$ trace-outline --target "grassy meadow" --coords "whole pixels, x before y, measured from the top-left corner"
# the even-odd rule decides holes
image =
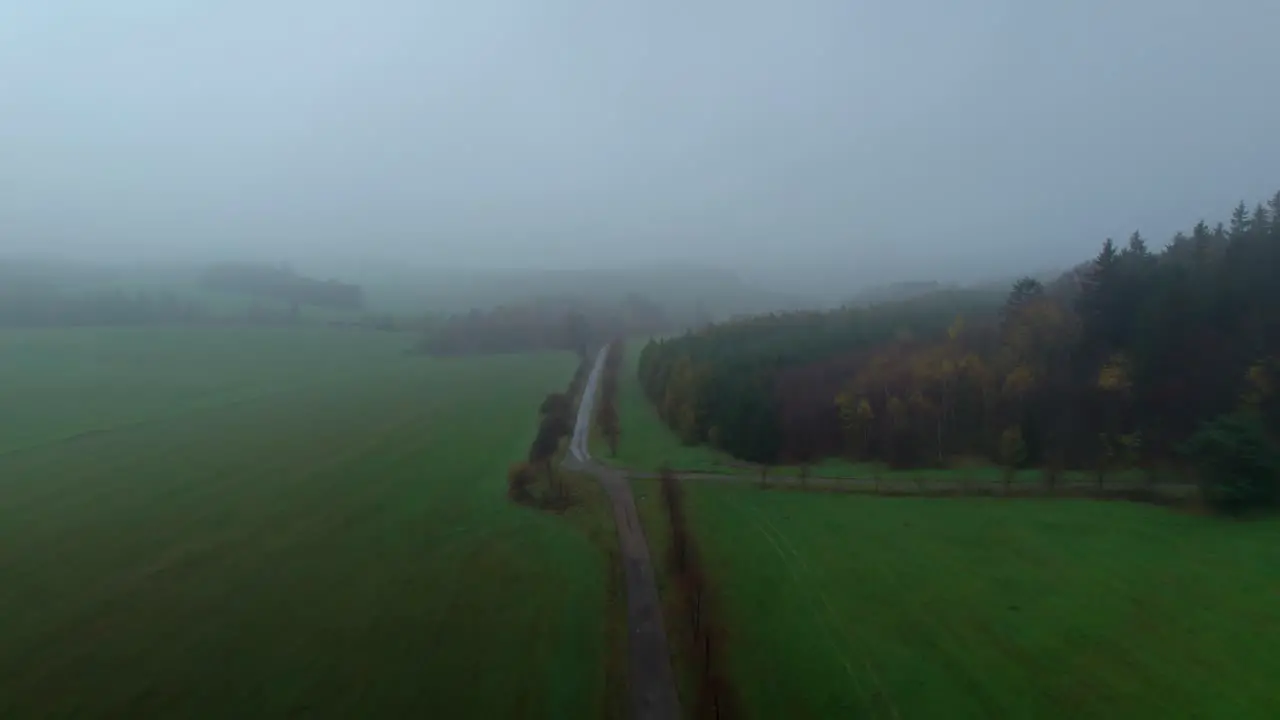
[[[1274,683],[1280,660],[1280,520],[1235,523],[1120,502],[887,498],[760,489],[747,485],[686,483],[690,521],[715,589],[727,643],[728,671],[749,715],[757,718],[898,717],[1202,717],[1269,718],[1280,714],[1280,697]],[[655,481],[634,481],[638,504],[657,559],[669,541]]]
[[[524,455],[536,427],[536,409],[545,392],[564,388],[576,364],[571,354],[553,354],[441,360],[405,354],[406,336],[303,328],[287,330],[183,329],[5,331],[0,338],[0,716],[273,717],[288,715],[359,717],[596,717],[614,713],[611,647],[614,529],[599,497],[560,517],[512,505],[504,497],[506,464]]]

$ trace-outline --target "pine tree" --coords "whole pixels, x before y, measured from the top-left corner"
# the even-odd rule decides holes
[[[1201,219],[1194,227],[1192,231],[1192,239],[1196,262],[1199,266],[1206,264],[1210,255],[1212,239],[1213,241],[1212,233],[1206,223]]]
[[[1268,203],[1268,207],[1270,211],[1270,215],[1272,222],[1270,229],[1273,237],[1280,238],[1280,192],[1277,192]]]
[[[1139,231],[1135,230],[1129,239],[1127,252],[1132,255],[1143,258],[1150,257],[1151,255],[1146,243],[1145,239],[1141,236]]]
[[[1084,324],[1084,334],[1087,345],[1091,346],[1094,352],[1102,352],[1110,343],[1109,339],[1114,333],[1110,331],[1118,298],[1120,257],[1111,238],[1107,238],[1101,250],[1094,260],[1087,277],[1083,291],[1077,301],[1077,310]]]
[[[1250,231],[1253,237],[1260,240],[1267,238],[1271,232],[1271,225],[1272,219],[1268,212],[1267,208],[1262,203],[1257,204],[1249,221]]]
[[[1023,277],[1015,283],[1010,292],[1003,311],[1006,323],[1020,311],[1027,303],[1036,298],[1042,297],[1044,293],[1044,288],[1041,282],[1031,277]]]
[[[1107,238],[1104,242],[1103,247],[1095,261],[1097,266],[1100,270],[1104,270],[1114,267],[1117,261],[1117,252],[1112,238]]]
[[[1245,204],[1242,200],[1232,212],[1230,223],[1228,230],[1228,237],[1232,240],[1236,240],[1243,237],[1248,233],[1250,226],[1249,214]]]

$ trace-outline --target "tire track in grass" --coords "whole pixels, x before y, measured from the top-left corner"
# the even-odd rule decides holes
[[[421,451],[412,440],[420,428],[400,417],[387,425],[387,431],[376,433],[372,441],[353,448],[332,445],[329,453],[313,459],[313,464],[292,481],[299,481],[335,471],[333,466],[377,458],[378,462],[363,468],[370,477],[377,478],[380,485],[349,483],[329,488],[342,494],[329,496],[323,507],[305,507],[308,513],[296,518],[256,517],[247,525],[234,530],[224,529],[193,544],[186,529],[176,529],[177,535],[149,539],[147,546],[172,548],[157,555],[149,552],[130,552],[118,562],[120,568],[86,587],[66,603],[75,606],[64,627],[44,637],[44,642],[57,644],[79,634],[117,607],[132,603],[158,574],[183,564],[238,555],[272,557],[299,542],[317,542],[381,512],[385,499],[381,495],[403,480],[385,473]],[[237,495],[245,484],[257,484],[274,473],[244,475],[216,485],[211,494]],[[277,580],[279,571],[265,560],[255,569],[244,569],[245,577],[254,576],[268,584]],[[415,420],[426,415],[418,411],[408,419]],[[346,508],[341,514],[334,514],[333,507]]]
[[[848,640],[856,637],[833,606],[828,596],[815,579],[808,563],[784,534],[763,514],[743,501],[735,499],[731,502],[742,510],[755,527],[771,544],[796,582],[805,592],[806,597],[817,596],[823,604],[819,609],[811,599],[809,603],[815,607],[814,617],[821,623],[826,638],[833,651],[843,664],[860,698],[867,700],[867,694],[857,677],[847,651],[851,649]],[[874,706],[876,697],[882,698],[894,718],[900,717],[897,709],[875,670],[868,659],[864,657],[862,663],[873,685],[869,704]],[[845,638],[844,649],[839,646],[833,637],[836,633]],[[795,571],[797,567],[810,579],[805,580]],[[795,561],[787,560],[788,552]]]
[[[797,586],[802,588],[805,584],[795,569],[796,563],[789,559],[787,554],[778,542],[750,512],[743,501],[735,499],[728,503],[739,511],[772,546],[790,575]],[[832,651],[841,661],[860,698],[865,700],[867,694],[853,669],[847,654],[832,640],[832,632],[825,617],[821,613],[813,612],[814,617],[819,621],[824,631],[823,635]],[[803,564],[802,559],[792,551],[792,555]]]
[[[927,634],[937,638],[950,638],[954,643],[933,642],[932,646],[942,666],[946,668],[949,677],[963,684],[963,692],[981,705],[982,716],[995,717],[1007,715],[1009,709],[999,705],[982,683],[982,678],[974,673],[964,651],[955,648],[972,648],[964,641],[968,634],[959,630],[955,624],[943,620],[941,615],[914,609],[910,622],[911,627],[918,631],[927,630]],[[881,585],[895,584],[899,593],[906,597],[912,596],[899,582],[893,583],[894,575],[881,572],[875,576]],[[961,567],[965,565],[962,558],[956,557],[946,563],[946,567]],[[956,587],[954,579],[948,593],[948,601],[955,601]],[[933,572],[938,572],[938,558],[928,563]],[[814,537],[801,526],[800,534],[806,537]],[[895,568],[899,567],[903,561],[900,557],[895,563]],[[819,539],[815,543],[821,547],[823,541]],[[898,638],[893,642],[901,643],[904,639]],[[973,578],[972,574],[965,574],[965,578]]]
[[[821,584],[815,580],[813,586],[817,588],[816,593],[824,605],[829,619],[846,639],[858,639],[857,633],[849,629],[850,626],[832,604],[827,593],[821,589]],[[888,705],[890,712],[895,718],[900,717],[897,709],[878,674],[868,659],[863,657],[863,664],[875,687],[875,693]],[[760,519],[771,528],[781,541],[797,559],[806,573],[813,575],[808,564],[787,537],[762,512],[754,511]]]

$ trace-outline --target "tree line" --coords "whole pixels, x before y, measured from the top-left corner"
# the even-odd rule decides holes
[[[620,370],[624,353],[624,342],[619,338],[609,344],[602,369],[601,385],[595,421],[609,448],[611,456],[616,457],[621,433],[617,399]]]
[[[1215,502],[1232,508],[1275,502],[1276,436],[1280,426],[1280,286],[1273,279],[1280,266],[1280,192],[1266,204],[1236,206],[1226,224],[1198,223],[1155,253],[1138,231],[1121,246],[1108,238],[1096,256],[1048,286],[1026,277],[1003,296],[953,291],[863,308],[766,316],[712,326],[676,339],[648,343],[637,368],[645,392],[667,423],[688,443],[709,443],[744,459],[762,463],[807,462],[833,456],[886,462],[897,467],[945,464],[957,457],[980,457],[1014,467],[1089,468],[1101,478],[1117,468],[1194,467],[1214,479]]]
[[[335,279],[319,280],[300,275],[285,267],[250,263],[224,263],[208,267],[202,274],[200,283],[212,290],[238,293],[292,303],[336,310],[357,311],[364,309],[364,294],[360,286],[339,281]]]
[[[50,290],[32,291],[0,285],[0,328],[86,327],[127,327],[169,325],[198,326],[218,325],[281,326],[300,324],[309,320],[298,306],[273,307],[254,303],[238,309],[220,308],[215,311],[203,304],[167,291],[158,292],[115,290],[56,291]],[[365,314],[345,320],[329,320],[331,326],[391,331],[418,330],[422,322],[398,320],[388,315]]]
[[[127,292],[122,290],[89,291],[71,294],[48,291],[35,291],[12,286],[0,286],[0,327],[57,327],[204,323],[211,322],[210,312],[198,304],[170,293]]]
[[[515,502],[535,507],[561,509],[570,503],[571,499],[555,468],[562,441],[572,433],[574,402],[581,391],[586,379],[589,365],[584,354],[566,391],[549,393],[540,405],[538,429],[527,453],[525,461],[514,463],[509,467],[507,478],[508,498]],[[534,491],[540,479],[546,479],[545,489],[539,494]]]
[[[695,688],[693,716],[700,718],[736,718],[742,715],[740,699],[728,678],[725,656],[725,638],[719,619],[716,596],[712,593],[702,554],[689,524],[683,488],[672,469],[664,468],[659,476],[660,493],[671,541],[669,555],[665,560],[672,579],[673,591],[681,611],[673,620],[685,624],[687,632],[675,633],[675,638],[686,645],[682,650],[694,672]]]
[[[323,282],[297,276],[286,270],[245,264],[220,265],[208,268],[200,279],[204,287],[286,301],[273,308],[254,300],[246,308],[212,307],[196,299],[195,294],[147,288],[145,280],[135,288],[125,287],[131,278],[119,271],[64,263],[40,263],[20,261],[0,261],[0,327],[49,327],[230,324],[280,325],[301,322],[304,306],[359,308],[360,288],[333,281]],[[380,318],[364,318],[361,322],[367,325]]]
[[[476,309],[449,317],[425,336],[423,346],[427,352],[439,355],[514,353],[544,350],[568,350],[583,354],[589,346],[614,335],[647,334],[667,331],[671,325],[666,313],[657,305],[633,293],[615,305],[597,304],[566,297],[536,297],[522,303],[504,305],[486,310]]]
[[[0,327],[16,328],[140,326],[163,325],[201,326],[208,325],[249,325],[282,326],[304,322],[299,307],[273,308],[254,304],[239,310],[222,309],[215,312],[202,304],[167,291],[156,292],[120,290],[50,291],[29,292],[13,288],[0,287]]]

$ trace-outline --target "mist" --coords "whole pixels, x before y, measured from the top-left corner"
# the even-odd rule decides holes
[[[181,3],[140,0],[113,4],[9,3],[0,12],[0,251],[101,258],[287,261],[329,267],[608,268],[652,264],[716,266],[784,288],[841,287],[894,279],[972,279],[1074,263],[1092,254],[1102,239],[1140,229],[1158,243],[1200,218],[1271,194],[1277,186],[1280,55],[1273,50],[1280,5],[1270,0],[1081,2],[1051,7],[995,0],[960,6],[948,2],[670,3],[622,4],[496,0],[456,3],[314,1]]]

